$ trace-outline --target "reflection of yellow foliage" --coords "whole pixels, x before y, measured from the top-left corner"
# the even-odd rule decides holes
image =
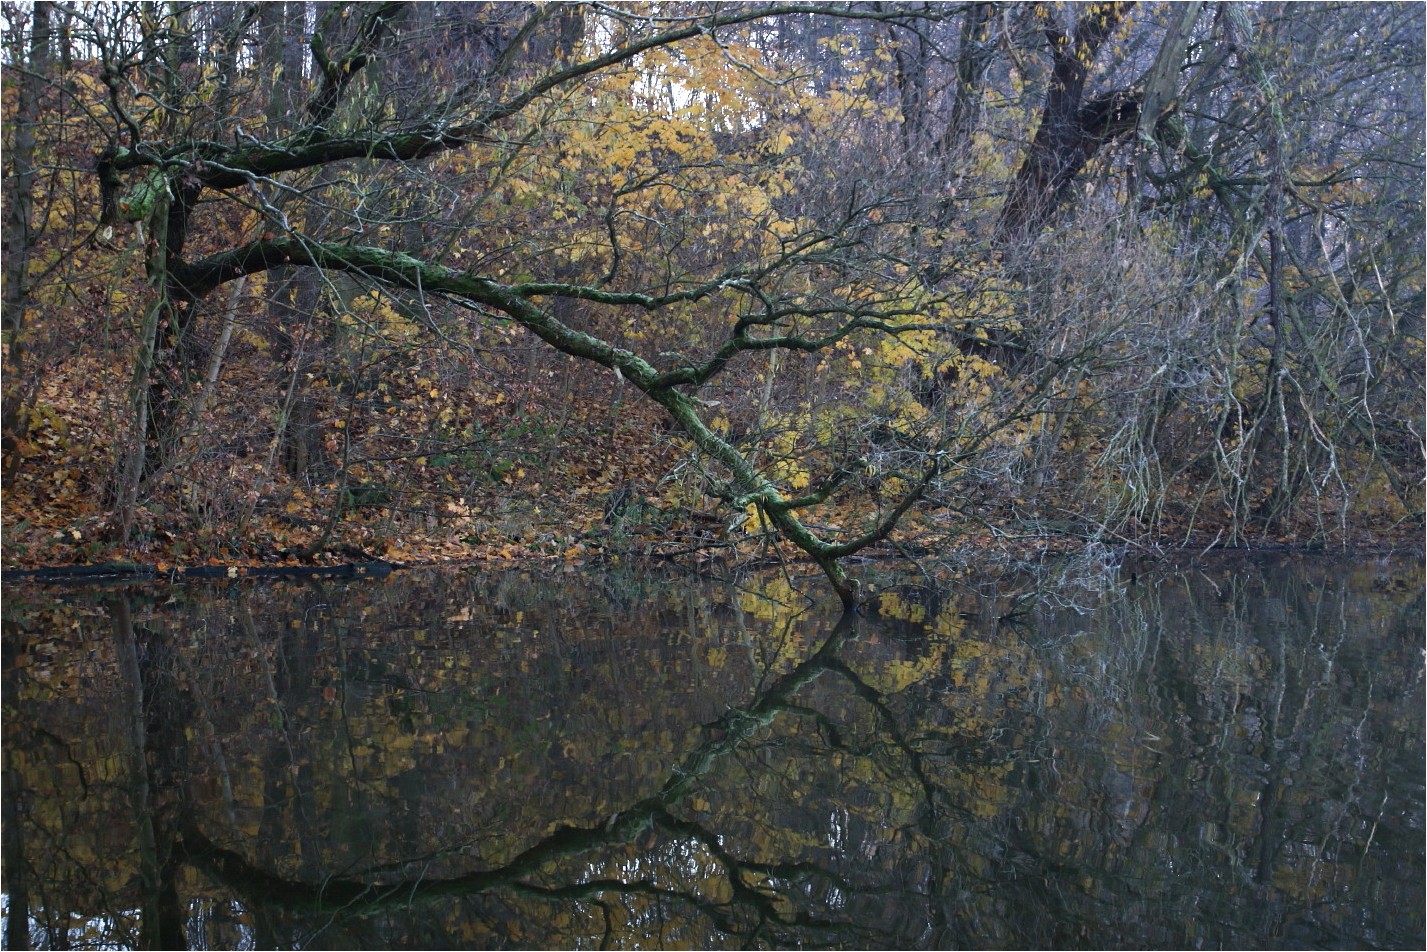
[[[955,639],[960,637],[965,633],[967,626],[967,620],[959,612],[948,610],[938,614],[934,620],[932,627],[935,632],[945,638]]]
[[[805,596],[794,591],[788,580],[783,575],[771,575],[752,580],[739,594],[739,606],[745,612],[759,619],[770,622],[788,621],[802,613],[807,603]]]
[[[1011,797],[1011,791],[1007,783],[1012,766],[1008,763],[983,768],[968,777],[967,796],[964,805],[975,815],[982,818],[991,818],[1004,810]]]
[[[895,591],[888,590],[878,594],[878,608],[880,613],[892,618],[917,624],[921,624],[925,619],[926,614],[925,607],[919,604],[908,603]]]

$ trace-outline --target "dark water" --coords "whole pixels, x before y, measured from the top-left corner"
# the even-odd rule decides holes
[[[4,594],[4,944],[59,948],[1423,948],[1424,938],[1423,568],[1420,561],[1238,560],[1068,590],[1080,605],[885,589],[875,612],[849,623],[803,599],[779,576],[732,585],[616,575],[400,574],[386,581],[61,591],[7,585]]]

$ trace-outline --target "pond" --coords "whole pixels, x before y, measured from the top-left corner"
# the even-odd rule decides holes
[[[7,948],[1394,948],[1424,947],[1424,567],[1419,559],[1238,558],[1093,576],[1038,598],[1007,578],[953,596],[887,578],[868,613],[850,620],[800,595],[804,580],[773,573],[730,583],[597,571],[542,573],[408,572],[377,580],[67,589],[7,584],[4,594],[4,940]]]

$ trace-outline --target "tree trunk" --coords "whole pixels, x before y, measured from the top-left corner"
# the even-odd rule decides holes
[[[1119,91],[1086,103],[1083,98],[1090,70],[1101,47],[1126,14],[1133,3],[1095,4],[1077,23],[1071,37],[1054,29],[1047,29],[1052,59],[1052,72],[1038,129],[1004,204],[997,232],[1002,240],[1013,240],[1035,234],[1048,220],[1067,195],[1075,177],[1103,143],[1135,128],[1139,117],[1139,102],[1134,94]]]
[[[953,158],[969,145],[981,114],[984,78],[992,59],[985,47],[994,5],[990,3],[972,3],[963,14],[956,71],[957,78],[951,118],[938,144],[938,152],[948,158]]]
[[[27,347],[24,339],[25,315],[30,290],[29,267],[33,241],[33,190],[37,177],[35,163],[36,141],[35,128],[40,112],[40,101],[49,71],[52,3],[39,0],[33,6],[28,62],[21,78],[13,123],[14,135],[9,151],[7,194],[3,225],[3,304],[0,308],[0,324],[8,336],[9,348],[0,416],[0,430],[7,442],[24,437],[26,428],[20,412],[23,371]]]
[[[292,390],[286,416],[286,429],[282,439],[282,458],[284,467],[289,474],[300,478],[307,475],[322,458],[321,437],[316,401],[308,382],[308,367],[322,366],[324,353],[330,349],[331,322],[325,320],[318,312],[321,305],[316,273],[310,269],[301,269],[294,277],[294,310],[304,321],[306,339],[293,355]]]

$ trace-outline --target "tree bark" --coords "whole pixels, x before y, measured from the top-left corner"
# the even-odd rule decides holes
[[[37,180],[35,128],[39,118],[41,98],[49,71],[52,3],[39,0],[33,4],[28,62],[20,80],[7,173],[12,177],[7,189],[3,227],[3,304],[0,308],[0,324],[8,335],[9,347],[4,387],[0,392],[0,434],[4,435],[6,446],[26,435],[27,428],[21,414],[23,369],[26,363],[27,345],[24,335],[30,287],[29,268],[33,242],[33,190]],[[16,457],[6,453],[7,468]]]
[[[1112,34],[1134,3],[1118,2],[1092,5],[1069,36],[1053,28],[1046,31],[1052,59],[1052,73],[1037,131],[1007,197],[997,231],[1003,241],[1027,237],[1043,226],[1064,200],[1076,175],[1104,143],[1135,128],[1139,118],[1139,94],[1121,90],[1085,102],[1084,95],[1091,68],[1105,40]]]

